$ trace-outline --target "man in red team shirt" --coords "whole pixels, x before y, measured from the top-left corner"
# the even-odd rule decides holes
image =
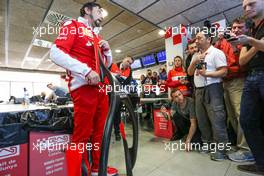
[[[119,68],[114,62],[110,67],[110,70],[119,81],[121,85],[125,87],[126,85],[130,85],[132,78],[132,71],[130,67],[134,60],[131,56],[126,56],[120,64]],[[116,141],[120,141],[121,140],[120,131],[119,125],[121,121],[121,115],[120,111],[123,105],[122,103],[121,103],[115,117],[114,122],[115,135]]]
[[[102,74],[100,71],[100,66],[98,56],[98,51],[99,49],[106,65],[110,66],[112,59],[111,51],[108,42],[101,39],[98,35],[98,29],[103,18],[103,10],[99,4],[93,2],[84,4],[80,11],[80,16],[77,20],[73,20],[65,22],[61,29],[60,34],[56,40],[50,52],[50,56],[53,62],[66,69],[69,77],[69,86],[70,92],[74,105],[74,126],[71,145],[81,146],[91,140],[92,148],[92,158],[91,175],[94,176],[98,175],[101,143],[105,123],[108,111],[108,97],[105,92],[99,91],[99,85],[103,84],[102,79]],[[87,151],[83,152],[79,149],[74,150],[67,148],[66,155],[68,167],[68,176],[81,176],[81,168],[82,158],[84,158],[86,165],[89,166],[87,158]],[[109,167],[107,170],[108,176],[117,175],[117,170]]]

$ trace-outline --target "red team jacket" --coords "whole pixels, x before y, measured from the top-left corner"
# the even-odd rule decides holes
[[[111,70],[109,70],[113,73],[119,74],[121,76],[125,77],[125,79],[129,77],[131,72],[130,68],[124,69],[119,68],[117,65],[118,64],[113,63],[111,67]]]
[[[92,29],[88,24],[87,20],[81,17],[79,17],[77,21],[75,20],[68,21],[64,23],[60,31],[59,37],[55,40],[55,44],[52,47],[50,53],[50,57],[54,63],[66,69],[69,77],[70,78],[69,83],[69,89],[72,91],[88,83],[85,79],[86,76],[91,70],[98,71],[97,66],[98,64],[95,57],[94,47],[94,43],[96,36],[98,41],[102,40]],[[106,51],[101,51],[104,60],[106,65],[110,66],[112,62],[112,55],[110,50]]]
[[[177,88],[182,91],[183,95],[187,96],[187,95],[191,94],[190,93],[187,86],[183,84],[181,84],[179,80],[182,79],[186,79],[187,77],[187,75],[182,68],[175,68],[171,70],[170,70],[168,74],[167,84],[166,85],[171,88]]]
[[[224,79],[226,80],[230,80],[234,78],[237,78],[245,76],[245,68],[240,67],[239,62],[239,54],[242,47],[243,46],[239,46],[241,45],[236,46],[237,51],[235,53],[233,47],[226,39],[222,39],[216,43],[215,46],[217,48],[224,52],[226,56],[227,60],[228,69],[228,73]]]

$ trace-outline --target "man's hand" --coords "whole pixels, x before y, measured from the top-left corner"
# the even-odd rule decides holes
[[[180,83],[184,85],[188,84],[188,80],[185,80],[185,78],[181,78],[179,81]]]
[[[186,152],[190,152],[191,150],[191,144],[189,140],[186,140],[185,142],[186,148]]]
[[[110,46],[108,42],[106,40],[102,40],[100,41],[99,42],[99,46],[105,51],[106,51],[110,50]]]
[[[160,110],[163,115],[165,119],[170,120],[171,117],[170,116],[165,106],[162,106]]]
[[[195,57],[194,58],[194,63],[197,64],[203,61],[204,61],[205,57],[207,54],[208,53],[199,53],[201,52],[197,53]]]
[[[198,75],[200,75],[206,77],[207,76],[205,67],[203,65],[203,68],[198,70],[197,71]]]
[[[238,40],[231,41],[229,42],[233,45],[237,45],[240,44],[244,45],[249,44],[252,39],[252,38],[246,35],[238,35],[240,36],[236,36],[236,39]]]
[[[100,79],[99,74],[96,72],[92,70],[85,78],[89,85],[97,85],[99,83]]]
[[[161,111],[163,113],[167,113],[167,110],[165,106],[161,106],[160,112]]]

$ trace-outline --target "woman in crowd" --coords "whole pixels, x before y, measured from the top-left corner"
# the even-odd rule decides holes
[[[176,88],[178,89],[182,92],[184,96],[189,96],[190,94],[190,90],[189,92],[188,87],[189,81],[187,79],[187,74],[184,69],[183,66],[183,61],[181,57],[180,56],[176,56],[174,59],[174,65],[173,69],[170,70],[168,74],[168,77],[166,85],[170,88]]]

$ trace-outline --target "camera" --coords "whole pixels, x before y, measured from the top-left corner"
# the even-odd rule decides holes
[[[204,65],[206,69],[207,66],[207,63],[203,61],[201,61],[195,65],[195,68],[199,70],[203,69],[203,67]]]
[[[225,31],[223,36],[225,40],[226,39],[228,40],[231,39],[231,36],[229,31]]]
[[[178,80],[187,80],[187,77],[185,76],[182,76],[178,77]]]

